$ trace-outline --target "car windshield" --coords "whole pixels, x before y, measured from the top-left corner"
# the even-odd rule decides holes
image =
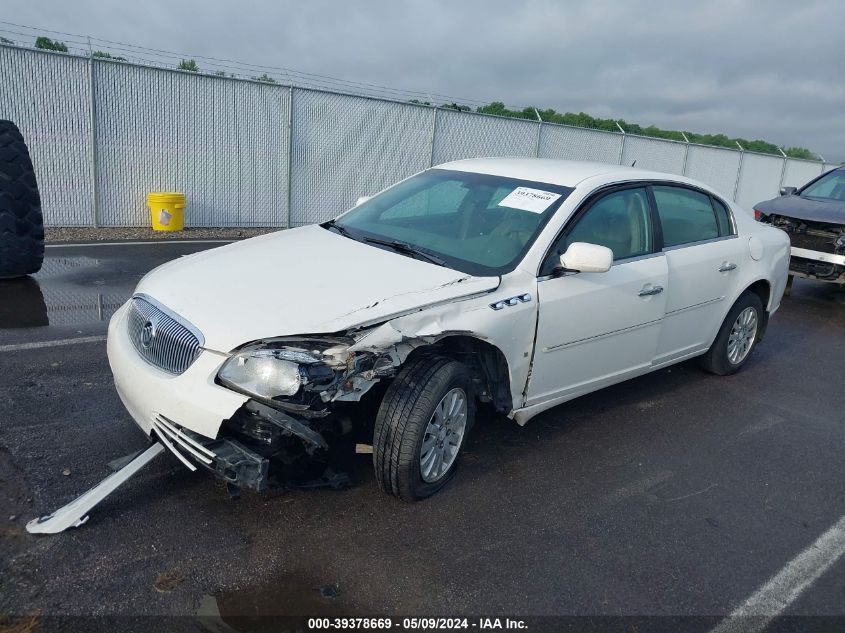
[[[825,199],[841,201],[845,201],[845,170],[838,169],[830,172],[816,181],[805,187],[799,194],[803,197]]]
[[[434,262],[475,275],[498,275],[511,271],[524,255],[542,228],[571,191],[569,187],[483,174],[439,169],[431,169],[400,183],[363,203],[324,227],[337,229],[350,238],[393,249],[402,254]]]

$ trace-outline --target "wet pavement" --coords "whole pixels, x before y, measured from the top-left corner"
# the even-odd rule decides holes
[[[439,495],[411,506],[378,493],[368,455],[357,456],[352,468],[356,486],[346,491],[278,491],[231,500],[222,485],[203,473],[189,473],[172,458],[159,458],[94,511],[86,526],[54,536],[33,537],[22,530],[27,520],[66,503],[107,475],[107,462],[146,445],[114,392],[102,338],[110,315],[127,298],[142,275],[162,262],[208,247],[209,243],[49,248],[43,271],[28,281],[0,282],[0,581],[0,613],[39,614],[46,623],[54,616],[151,615],[145,624],[165,630],[279,630],[258,615],[585,615],[720,616],[731,611],[845,514],[845,378],[845,290],[798,279],[744,372],[729,378],[710,376],[689,362],[592,394],[543,414],[524,427],[485,413],[471,436],[459,476]],[[845,558],[831,567],[786,613],[845,616]],[[90,342],[51,347],[22,347],[28,343],[86,337]],[[714,620],[702,616],[698,628],[706,630]],[[70,629],[92,620],[64,620]]]

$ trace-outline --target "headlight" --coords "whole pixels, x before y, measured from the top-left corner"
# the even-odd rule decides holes
[[[283,350],[265,349],[258,349],[236,353],[224,363],[218,374],[220,381],[225,385],[236,390],[249,393],[260,398],[269,399],[280,396],[291,396],[296,394],[303,382],[303,374],[298,363],[284,358]]]

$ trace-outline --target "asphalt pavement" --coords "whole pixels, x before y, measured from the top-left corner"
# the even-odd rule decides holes
[[[86,525],[55,536],[32,536],[23,531],[26,521],[63,505],[108,475],[107,462],[147,445],[115,394],[105,353],[104,336],[109,316],[128,298],[140,277],[158,264],[214,244],[168,244],[49,247],[43,271],[30,280],[0,283],[0,570],[0,613],[35,616],[47,628],[94,626],[93,616],[145,616],[142,625],[153,629],[264,630],[256,615],[582,616],[588,623],[604,616],[649,616],[665,624],[680,615],[686,625],[706,631],[740,606],[845,516],[845,289],[798,279],[744,371],[730,378],[707,375],[691,361],[606,389],[553,409],[523,426],[486,413],[474,430],[458,475],[444,491],[421,503],[407,504],[378,492],[368,454],[356,457],[351,490],[279,491],[231,500],[223,486],[203,472],[190,473],[169,455],[162,456],[95,509]],[[783,612],[783,616],[840,616],[818,624],[845,623],[845,558],[832,561]],[[199,617],[220,613],[224,622],[209,625]],[[552,620],[537,619],[532,629],[555,628]],[[784,629],[791,619],[780,619],[770,630]]]

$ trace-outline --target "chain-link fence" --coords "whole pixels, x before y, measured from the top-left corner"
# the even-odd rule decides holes
[[[757,202],[777,195],[780,187],[800,185],[836,165],[521,119],[506,118],[369,97],[151,67],[101,58],[73,55],[0,44],[0,117],[16,121],[28,141],[39,180],[46,225],[59,226],[144,226],[150,223],[145,197],[148,191],[182,191],[187,195],[186,225],[208,227],[295,226],[326,220],[351,207],[359,196],[370,195],[429,166],[457,159],[484,156],[521,156],[596,161],[636,166],[690,177],[706,183],[749,210]]]

